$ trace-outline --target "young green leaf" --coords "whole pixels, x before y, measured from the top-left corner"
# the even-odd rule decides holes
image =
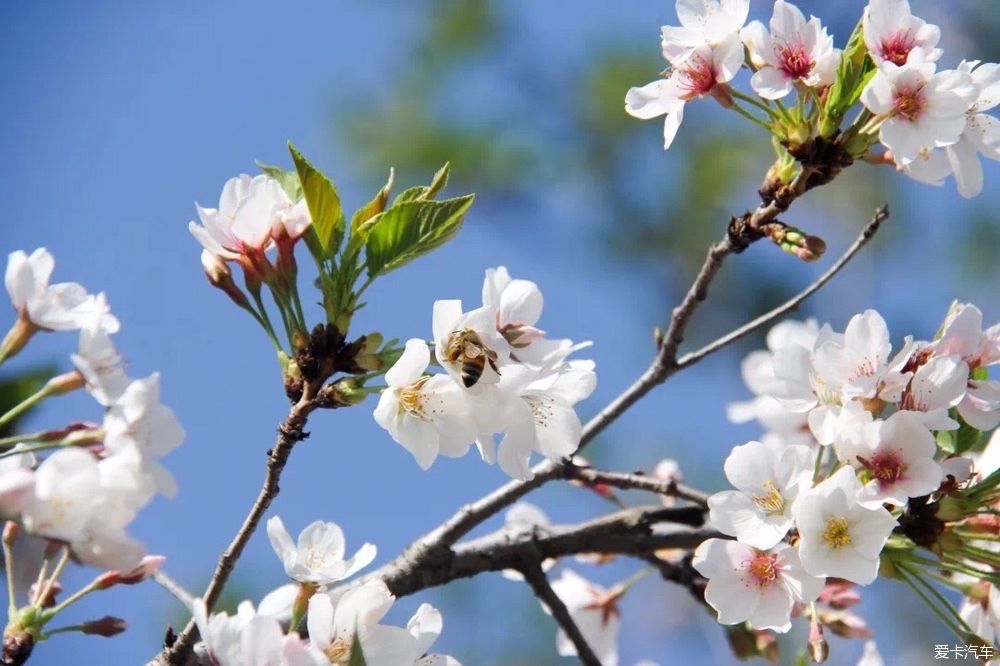
[[[332,257],[337,251],[344,236],[346,224],[342,210],[340,198],[333,183],[310,163],[290,141],[289,149],[296,167],[303,191],[312,219],[312,224],[305,237],[310,251],[318,261],[322,261]]]
[[[397,196],[393,202],[393,206],[409,201],[424,200],[431,200],[445,188],[449,180],[450,172],[450,163],[446,163],[443,167],[436,172],[429,186],[417,186],[409,188],[403,191]]]
[[[474,194],[441,201],[418,200],[401,203],[380,214],[373,222],[366,244],[366,263],[369,276],[374,277],[387,273],[422,255],[427,253],[449,240],[460,228],[465,214],[474,201]]]
[[[302,186],[297,172],[293,170],[287,170],[277,166],[265,164],[257,160],[255,164],[266,174],[277,180],[285,192],[293,201],[297,202],[302,199],[303,195]]]
[[[875,71],[875,66],[868,54],[864,39],[862,22],[858,22],[841,56],[836,78],[829,90],[821,115],[819,128],[822,136],[829,138],[833,136],[839,128],[844,115],[859,99],[862,91]]]
[[[394,169],[390,168],[389,175],[386,183],[378,192],[375,197],[364,206],[360,208],[353,214],[351,222],[351,229],[352,237],[360,232],[358,231],[364,223],[379,213],[385,210],[394,180],[395,174]]]

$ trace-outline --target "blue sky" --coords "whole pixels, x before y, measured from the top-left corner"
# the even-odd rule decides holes
[[[105,290],[124,327],[116,339],[134,376],[162,371],[163,401],[175,410],[188,432],[187,442],[165,461],[182,487],[175,501],[157,500],[133,526],[150,551],[168,555],[167,571],[195,592],[201,588],[261,484],[265,453],[287,408],[270,344],[245,315],[204,282],[197,245],[185,229],[197,202],[213,206],[227,177],[254,170],[253,160],[286,164],[285,143],[290,138],[337,181],[348,208],[364,203],[377,184],[364,181],[336,140],[331,110],[344,100],[375,96],[420,27],[420,11],[404,3],[227,1],[214,3],[7,3],[0,7],[0,56],[6,64],[0,94],[7,101],[0,126],[0,200],[4,201],[3,252],[47,246],[57,258],[56,280],[77,280],[93,291]],[[484,268],[505,263],[514,275],[535,280],[546,295],[543,326],[554,335],[594,340],[600,387],[579,409],[586,418],[643,371],[652,353],[650,332],[672,305],[648,274],[611,260],[593,237],[573,227],[578,200],[556,191],[545,201],[549,219],[511,225],[503,204],[474,208],[458,240],[376,284],[356,322],[356,333],[378,330],[390,337],[430,336],[431,303],[442,297],[477,302]],[[295,451],[273,509],[294,533],[316,518],[341,523],[351,550],[367,540],[378,544],[381,564],[458,507],[506,480],[500,471],[473,458],[440,461],[426,474],[371,421],[372,404],[313,417],[309,439]],[[961,276],[948,244],[972,209],[948,186],[938,190],[896,180],[884,197],[894,207],[893,228],[815,303],[815,311],[838,327],[867,306],[883,310],[898,341],[907,332],[930,336],[952,298],[975,299],[994,321],[1000,314],[993,284]],[[756,430],[724,422],[724,402],[744,398],[735,355],[721,354],[655,392],[593,447],[593,457],[612,469],[647,468],[666,455],[679,459],[693,481],[721,489],[721,463],[731,446],[753,437]],[[437,647],[475,664],[534,663],[530,659],[554,659],[549,647],[554,631],[526,590],[492,575],[400,601],[392,618],[403,621],[421,600],[439,604],[445,610],[445,632]],[[655,49],[657,26],[674,18],[668,3],[630,2],[620,8],[589,0],[567,15],[542,3],[516,2],[508,11],[524,24],[526,47],[571,67],[588,56],[587,44],[606,39],[642,39]],[[710,654],[716,663],[729,661],[713,621],[660,582],[649,580],[624,605],[623,664],[650,657],[667,665]],[[158,586],[146,585],[94,597],[69,615],[82,621],[109,613],[127,618],[133,629],[116,639],[63,636],[39,648],[33,664],[69,664],[85,653],[90,663],[134,663],[154,653],[167,621],[177,621],[179,608]],[[233,579],[253,596],[284,582],[281,569],[262,533],[253,539]],[[789,218],[829,237],[833,254],[852,237],[860,219],[843,223],[836,203],[812,198]],[[584,519],[605,507],[584,491],[556,486],[539,494],[538,501],[559,522]],[[95,405],[80,395],[55,401],[32,416],[31,428],[100,417]],[[764,271],[788,270],[789,294],[825,267],[801,267],[768,246],[739,257]],[[42,336],[12,367],[54,358],[67,365],[74,334]],[[912,636],[895,633],[869,609],[887,652],[903,655]],[[619,566],[583,574],[609,583],[631,569]],[[909,656],[932,655],[932,641],[922,637]],[[671,178],[667,160],[641,162]],[[652,146],[660,139],[658,122],[645,127]],[[431,174],[401,174],[405,183],[426,180]],[[987,169],[987,190],[1000,174],[992,164]],[[733,210],[753,205],[752,188]],[[934,627],[937,643],[951,640],[941,627]],[[82,583],[90,573],[78,570],[68,580]],[[681,131],[699,131],[694,114]],[[989,191],[977,205],[997,205]],[[949,44],[967,47],[960,35]]]

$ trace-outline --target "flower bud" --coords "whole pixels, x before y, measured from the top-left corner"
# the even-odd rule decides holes
[[[48,380],[44,388],[46,395],[61,395],[83,388],[86,384],[85,378],[77,369],[54,377]]]
[[[226,262],[216,255],[207,250],[203,250],[201,256],[203,268],[210,284],[226,293],[234,303],[241,307],[249,307],[249,302],[246,296],[234,282],[231,270]]]
[[[124,572],[114,570],[106,572],[96,578],[93,584],[95,589],[102,590],[121,584],[126,585],[135,585],[147,579],[160,569],[166,558],[159,555],[148,555],[143,557],[139,564],[130,571]]]
[[[823,627],[818,620],[814,617],[811,621],[807,649],[810,659],[815,663],[823,663],[829,658],[829,645],[825,639],[823,632]]]
[[[112,616],[106,616],[101,619],[84,623],[79,626],[82,633],[90,635],[96,635],[106,637],[112,637],[125,631],[128,627],[127,622],[123,619]]]
[[[18,353],[27,343],[35,333],[42,329],[29,319],[26,310],[22,309],[16,322],[8,332],[0,344],[0,362],[2,362]]]
[[[868,639],[872,637],[872,632],[865,622],[863,618],[853,613],[845,611],[838,611],[840,612],[821,613],[821,621],[836,635],[844,638],[853,639]]]
[[[47,587],[47,592],[45,598],[41,599],[36,598],[41,591],[35,582],[29,587],[29,599],[33,600],[43,608],[50,608],[56,605],[58,596],[64,589],[60,582],[56,581]],[[42,589],[46,589],[46,584],[42,584]]]

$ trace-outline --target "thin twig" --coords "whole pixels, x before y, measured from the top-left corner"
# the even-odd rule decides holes
[[[854,256],[872,239],[889,216],[888,206],[884,205],[875,211],[872,219],[842,256],[818,279],[796,295],[780,305],[699,349],[684,355],[677,362],[678,369],[686,368],[709,355],[798,308],[804,301],[821,288],[851,261]]]
[[[162,587],[173,596],[184,606],[188,609],[192,609],[194,597],[182,586],[170,576],[160,569],[154,573],[152,577],[154,581]]]
[[[639,474],[633,474],[617,472],[609,472],[568,463],[561,467],[561,472],[564,478],[578,480],[588,484],[602,484],[623,489],[635,489],[648,491],[670,497],[676,497],[686,499],[703,507],[707,506],[707,494],[699,490],[685,486],[674,481],[667,481]]]
[[[296,444],[307,437],[304,429],[309,415],[315,408],[314,391],[307,387],[300,400],[291,408],[287,417],[278,429],[278,436],[274,448],[270,450],[267,461],[267,469],[264,482],[254,503],[240,528],[230,544],[220,557],[218,564],[207,588],[202,597],[210,613],[238,560],[266,511],[280,490],[279,481],[289,455]],[[177,666],[184,664],[196,639],[197,627],[192,619],[165,655],[167,663]]]
[[[524,566],[521,570],[526,581],[530,586],[535,595],[548,608],[552,615],[574,646],[581,663],[587,666],[602,666],[600,661],[596,656],[574,620],[565,604],[553,590],[545,574],[539,564],[535,562]]]

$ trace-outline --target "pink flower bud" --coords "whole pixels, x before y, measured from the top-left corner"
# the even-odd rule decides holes
[[[80,624],[82,633],[92,635],[97,635],[105,637],[111,637],[119,634],[125,631],[128,627],[127,622],[123,619],[111,616],[106,616],[101,619]]]
[[[96,589],[106,589],[119,584],[128,585],[134,585],[143,581],[160,569],[166,558],[159,555],[148,555],[143,557],[139,564],[129,572],[121,572],[116,570],[108,571],[101,575],[93,582]]]

